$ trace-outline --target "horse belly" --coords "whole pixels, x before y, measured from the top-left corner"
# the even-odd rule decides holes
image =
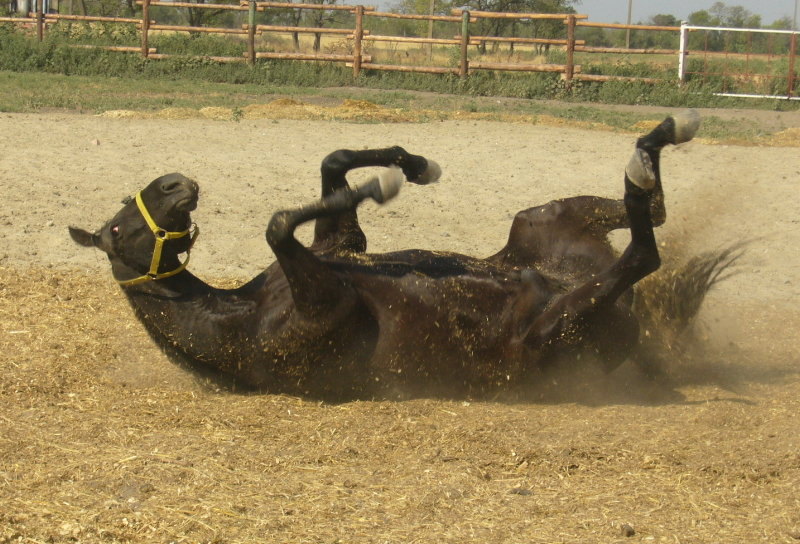
[[[383,278],[366,291],[364,298],[377,319],[378,333],[376,347],[369,365],[375,382],[406,387],[420,393],[475,392],[507,382],[515,372],[515,362],[508,349],[510,337],[510,303],[515,287],[495,280],[460,276],[436,279],[413,274],[399,278]]]

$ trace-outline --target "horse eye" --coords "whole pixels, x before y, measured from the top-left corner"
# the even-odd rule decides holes
[[[120,230],[119,225],[115,225],[111,227],[111,232],[115,237],[119,236],[120,232]]]

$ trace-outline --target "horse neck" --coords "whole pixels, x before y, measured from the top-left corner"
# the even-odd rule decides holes
[[[246,323],[244,318],[254,303],[236,296],[234,291],[216,289],[206,284],[185,270],[176,276],[130,287],[122,287],[136,315],[153,339],[163,348],[170,351],[176,350],[179,354],[192,360],[212,361],[217,359],[218,343],[213,340],[227,335],[230,331],[240,329]]]

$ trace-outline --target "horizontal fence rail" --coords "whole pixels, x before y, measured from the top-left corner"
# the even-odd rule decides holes
[[[689,47],[688,33],[704,32],[709,33],[735,32],[787,34],[790,40],[788,51],[777,56],[787,63],[786,75],[765,75],[748,66],[740,77],[748,77],[754,80],[771,78],[785,80],[786,94],[719,93],[725,95],[771,97],[796,99],[795,63],[797,51],[797,32],[760,29],[729,29],[716,27],[637,25],[589,22],[587,15],[556,13],[508,13],[454,9],[448,14],[408,14],[377,11],[373,6],[241,0],[234,4],[212,3],[204,4],[185,1],[138,0],[134,3],[141,8],[141,18],[75,15],[43,12],[43,0],[33,0],[36,9],[25,17],[0,17],[0,23],[12,23],[34,30],[39,40],[43,39],[45,31],[54,25],[73,22],[133,25],[139,35],[139,46],[72,44],[77,48],[93,48],[126,53],[137,52],[148,59],[163,59],[178,56],[160,51],[150,45],[151,34],[178,32],[228,35],[246,42],[247,50],[242,56],[202,56],[214,62],[245,62],[253,64],[259,59],[346,63],[356,78],[365,70],[450,74],[464,78],[476,70],[549,73],[558,74],[568,87],[575,81],[598,82],[617,81],[638,82],[650,84],[673,80],[673,76],[655,77],[597,73],[604,68],[593,61],[603,55],[644,55],[677,60],[677,82],[682,83],[694,78],[735,79],[736,72],[713,72],[712,59],[730,59],[733,53]],[[677,37],[678,48],[649,47],[613,47],[606,45],[594,45],[576,37],[576,32],[583,28],[668,33]],[[235,27],[204,26],[161,23],[152,15],[154,7],[163,10],[195,9],[238,13],[248,21]],[[340,13],[337,26],[323,26],[332,17],[319,15],[315,20],[316,26],[262,24],[257,22],[257,14],[275,13],[279,10]],[[476,26],[487,20],[506,20],[511,26],[549,21],[550,35],[534,36],[491,35],[484,32],[472,33]],[[428,24],[428,35],[387,35],[365,28],[366,21],[404,20]],[[508,54],[508,60],[484,56],[488,44],[494,49],[548,51],[552,47],[564,52],[563,62],[550,63]],[[314,35],[315,52],[259,50],[267,36],[275,43],[287,35],[292,35],[296,48],[300,35]],[[417,59],[388,62],[371,50],[379,45],[396,49],[416,45],[428,50],[427,63]],[[319,45],[323,36],[341,39],[338,50],[320,52]],[[774,60],[776,54],[747,51],[744,55],[746,62],[756,59]],[[450,50],[448,66],[433,59],[433,46],[441,50]],[[689,59],[704,59],[703,68],[690,67]],[[552,36],[553,25],[563,25],[563,36]],[[448,25],[449,31],[434,32],[434,25]],[[470,56],[470,46],[480,48],[481,54]]]

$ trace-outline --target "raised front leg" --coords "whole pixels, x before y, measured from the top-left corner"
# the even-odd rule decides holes
[[[338,190],[349,187],[346,176],[350,170],[365,167],[384,167],[395,166],[400,168],[409,182],[420,184],[426,184],[437,181],[442,171],[437,164],[420,156],[410,154],[400,147],[396,146],[391,148],[368,150],[338,150],[326,156],[321,165],[322,198],[329,196]],[[349,210],[317,219],[315,226],[315,234],[312,249],[317,250],[325,250],[334,249],[342,251],[363,253],[366,249],[366,238],[358,223],[356,209]]]
[[[382,204],[396,195],[403,181],[404,175],[398,168],[391,168],[383,171],[376,177],[355,189],[344,187],[313,203],[296,209],[277,212],[271,219],[266,232],[267,241],[273,250],[289,284],[296,307],[301,314],[311,318],[334,311],[339,305],[354,295],[354,291],[313,252],[295,239],[294,232],[298,226],[310,220],[340,216],[345,213],[354,212],[359,203],[369,197]]]

